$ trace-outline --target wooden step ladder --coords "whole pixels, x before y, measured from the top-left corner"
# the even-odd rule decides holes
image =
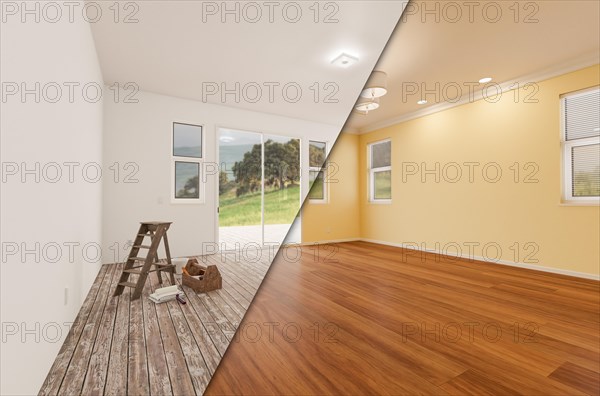
[[[113,296],[121,295],[125,287],[129,287],[134,288],[133,294],[130,300],[136,300],[141,296],[146,280],[150,272],[157,272],[159,283],[162,284],[162,277],[161,272],[166,271],[170,273],[170,280],[172,285],[176,285],[174,277],[175,267],[172,263],[167,236],[167,231],[172,223],[170,222],[141,222],[141,224]],[[163,238],[166,255],[166,259],[167,263],[158,263],[158,249]],[[132,274],[137,274],[138,278],[137,282],[130,282],[128,277]],[[146,257],[138,257],[141,249],[149,250]],[[143,244],[145,237],[149,237],[151,241],[149,245]],[[143,261],[143,265],[137,265],[135,264]],[[154,265],[155,269],[151,269]]]

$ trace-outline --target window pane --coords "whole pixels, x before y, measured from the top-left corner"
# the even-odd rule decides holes
[[[595,197],[600,196],[600,144],[592,144],[594,145],[577,146],[572,148],[573,191],[572,192],[574,197]]]
[[[202,158],[202,127],[198,126],[178,123],[173,123],[173,155],[176,156],[192,157],[197,158]]]
[[[324,187],[323,172],[319,171],[309,171],[309,199],[320,200],[324,200]]]
[[[326,143],[323,142],[309,141],[309,167],[316,167],[321,168],[325,162],[326,156]]]
[[[600,90],[595,90],[583,94],[565,98],[565,118],[566,140],[571,140],[592,137],[600,135]]]
[[[175,161],[175,198],[199,198],[199,163],[181,162]]]
[[[391,199],[391,171],[383,171],[379,172],[374,172],[374,199]]]
[[[371,167],[374,168],[391,166],[391,140],[386,142],[379,143],[371,145]]]

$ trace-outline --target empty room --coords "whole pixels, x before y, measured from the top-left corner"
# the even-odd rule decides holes
[[[228,1],[20,2],[1,0],[2,261],[1,272],[1,395],[44,395],[597,395],[600,391],[600,3],[596,1]]]

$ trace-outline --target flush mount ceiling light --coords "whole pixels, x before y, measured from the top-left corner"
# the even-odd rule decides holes
[[[418,101],[417,104],[422,105],[424,105],[428,103],[428,101],[424,99],[422,99]]]
[[[338,67],[347,68],[358,62],[358,58],[353,56],[346,53],[343,53],[331,61],[331,64],[338,66]]]
[[[489,82],[493,80],[492,79],[491,77],[484,77],[486,78],[481,78],[479,81],[479,83],[484,84]]]
[[[355,106],[355,109],[358,113],[367,115],[369,111],[375,110],[379,108],[379,99],[377,98],[370,99],[360,97]]]
[[[374,71],[371,75],[360,96],[364,98],[374,99],[383,96],[387,93],[387,73],[380,71]]]

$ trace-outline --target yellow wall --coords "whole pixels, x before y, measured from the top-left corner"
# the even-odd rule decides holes
[[[328,184],[329,192],[329,202],[317,204],[311,202],[307,199],[303,205],[302,226],[302,242],[308,242],[353,239],[360,238],[359,219],[359,201],[358,194],[359,182],[357,177],[359,164],[357,160],[359,143],[359,135],[341,134],[330,153],[329,160],[330,179]]]
[[[480,100],[359,136],[342,134],[330,158],[340,164],[340,183],[333,185],[330,203],[326,205],[306,205],[303,222],[303,241],[319,241],[359,237],[364,239],[400,244],[409,243],[454,254],[458,244],[463,254],[495,259],[497,247],[502,252],[499,259],[597,275],[600,271],[600,208],[596,206],[565,206],[561,202],[560,94],[599,85],[600,69],[598,65],[538,83],[537,103],[523,103],[524,95],[532,91],[519,91],[519,100],[514,101],[515,91],[505,93],[497,104]],[[371,142],[386,138],[392,139],[392,204],[369,204],[367,197],[366,146]],[[422,183],[420,174],[403,178],[403,165],[412,162],[431,169],[440,164],[441,179],[437,184],[432,174]],[[482,173],[483,165],[496,163],[502,171],[501,179],[496,184],[484,179]],[[453,162],[459,164],[463,174],[457,183],[448,182],[456,175],[449,172],[447,180],[443,176],[443,166]],[[471,183],[465,161],[478,163]],[[525,177],[537,167],[536,182],[525,183]],[[514,163],[519,163],[518,181],[514,180]],[[489,165],[489,177],[493,177],[493,165]]]
[[[472,254],[494,259],[497,246],[502,250],[500,259],[599,275],[600,208],[596,206],[561,206],[560,94],[599,85],[600,69],[598,65],[538,83],[537,103],[523,103],[525,92],[520,90],[519,100],[515,100],[515,92],[506,92],[496,104],[481,100],[386,128],[360,136],[360,221],[362,238],[397,243],[425,243],[428,249],[442,249],[446,245],[450,254],[458,250],[447,243],[457,243],[466,256],[471,242],[481,244],[472,248]],[[385,138],[392,139],[392,185],[393,203],[389,205],[368,204],[366,184],[366,144]],[[431,170],[438,161],[441,169],[450,162],[461,164],[462,178],[456,183],[449,182],[456,174],[450,173],[437,184],[431,174],[423,184],[420,174],[403,178],[403,163],[426,163]],[[494,183],[486,181],[482,174],[483,165],[496,162],[503,172],[500,181]],[[473,183],[469,182],[465,161],[481,163],[475,170]],[[524,183],[524,177],[536,167],[540,169],[535,177],[540,182]],[[513,180],[515,173],[510,168],[515,162],[520,166],[519,181]],[[488,165],[489,177],[493,178],[492,165]],[[524,257],[529,253],[536,253],[528,260]],[[484,244],[489,244],[487,253],[483,251]],[[536,164],[524,170],[526,163]]]

